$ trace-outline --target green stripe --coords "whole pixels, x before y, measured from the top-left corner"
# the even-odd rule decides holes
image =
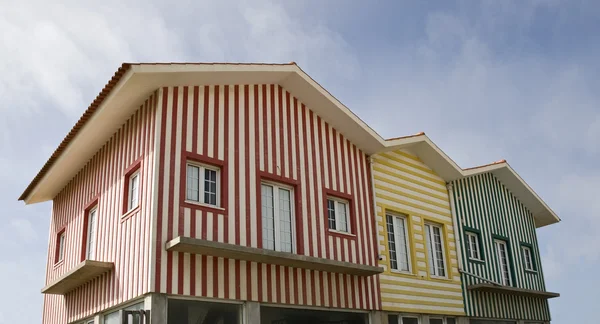
[[[502,237],[507,241],[514,287],[541,290],[545,289],[543,274],[533,215],[493,174],[487,173],[453,181],[453,197],[455,210],[459,224],[454,233],[461,238],[462,261],[465,269],[469,272],[496,282],[501,282],[494,242],[494,236]],[[462,274],[462,283],[465,312],[472,317],[513,319],[518,320],[550,321],[549,305],[545,299],[472,291],[465,289],[472,284],[479,283],[481,280]],[[480,230],[482,252],[484,263],[469,261],[464,239],[465,227]],[[537,273],[526,273],[522,256],[521,243],[525,243],[531,246]]]

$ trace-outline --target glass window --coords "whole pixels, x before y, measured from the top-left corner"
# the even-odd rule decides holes
[[[426,236],[426,241],[427,245],[430,270],[431,275],[441,277],[445,277],[446,275],[443,240],[443,231],[440,226],[429,224],[425,224]]]
[[[134,172],[129,178],[129,182],[128,203],[128,211],[133,209],[137,207],[139,204],[139,171]]]
[[[59,262],[63,260],[64,258],[65,235],[65,230],[63,230],[59,235],[57,241],[57,246],[56,261],[54,262]]]
[[[510,272],[510,262],[508,252],[507,243],[502,240],[495,240],[495,244],[496,248],[499,269],[503,285],[510,286],[512,285],[512,280]]]
[[[446,324],[456,324],[456,319],[454,318],[446,318]]]
[[[525,269],[531,271],[535,271],[531,249],[532,248],[530,248],[526,246],[522,246],[523,257],[525,265]]]
[[[349,233],[350,231],[350,227],[348,213],[348,203],[347,201],[335,198],[328,198],[327,203],[328,213],[328,217],[329,229]]]
[[[219,206],[219,200],[220,170],[217,168],[195,163],[187,163],[186,190],[186,200],[214,206]]]
[[[443,318],[430,318],[429,320],[429,324],[444,324],[444,322]]]
[[[103,323],[106,324],[121,324],[121,322],[119,316],[119,311],[115,311],[105,315]],[[138,303],[125,308],[124,309],[124,310],[131,311],[136,310],[140,310],[144,309],[144,303],[142,302],[143,303]],[[142,321],[139,315],[130,315],[130,319],[133,318],[133,320],[126,324],[142,324]]]
[[[401,320],[402,320],[401,324],[419,324],[419,319],[418,317],[408,316],[402,316]]]
[[[390,214],[386,214],[387,227],[388,233],[388,243],[390,255],[390,267],[395,270],[410,272],[410,256],[409,254],[410,250],[408,244],[408,234],[406,216],[398,216]]]
[[[293,197],[293,193],[291,188],[286,187],[270,183],[263,183],[261,187],[261,200],[262,204],[261,208],[262,214],[263,248],[273,250],[285,252],[293,252],[294,248],[293,243],[294,232],[293,217],[293,206],[292,201]]]
[[[482,260],[480,251],[479,242],[479,238],[478,234],[471,232],[466,231],[466,245],[469,259],[480,260]]]
[[[97,207],[95,207],[90,210],[88,214],[87,225],[87,233],[86,240],[87,238],[86,247],[86,259],[91,260],[95,259],[95,247],[96,225],[96,221]]]

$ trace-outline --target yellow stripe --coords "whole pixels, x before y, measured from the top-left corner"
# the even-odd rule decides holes
[[[410,174],[416,177],[426,179],[432,182],[437,183],[445,187],[446,183],[445,181],[438,177],[431,177],[408,169],[404,163],[399,163],[403,165],[398,165],[388,162],[390,161],[384,160],[378,160],[377,163],[388,166],[389,167],[394,169],[405,173]]]
[[[400,312],[405,313],[421,314],[444,315],[460,316],[464,316],[466,314],[463,312],[455,312],[443,310],[419,309],[415,308],[411,308],[395,307],[382,305],[382,309],[386,311]],[[462,308],[464,306],[462,306],[458,308]]]
[[[416,204],[409,202],[400,200],[397,198],[386,195],[382,193],[378,193],[377,196],[383,199],[389,200],[399,204],[409,206],[414,208],[420,210],[428,211],[434,214],[437,214],[441,216],[445,216],[451,220],[451,213],[443,212],[431,209],[418,204]],[[424,218],[430,218],[432,217],[423,214],[417,213],[411,211],[410,214]],[[451,221],[445,220],[437,220],[436,218],[435,222],[440,222],[451,225]]]
[[[432,293],[428,293],[412,291],[401,290],[389,288],[381,288],[381,292],[396,294],[415,296],[424,297],[437,298],[453,300],[461,300],[462,302],[462,296],[454,296]],[[382,299],[387,299],[387,297],[386,297]]]
[[[405,176],[400,173],[396,173],[385,169],[380,167],[376,163],[374,166],[374,171],[383,173],[396,178],[401,179],[407,182],[420,186],[428,188],[432,190],[437,191],[441,193],[447,194],[447,190],[444,185],[444,187],[434,185],[424,182]],[[378,162],[378,164],[384,165],[392,169],[397,170],[396,166],[385,164],[387,163]],[[422,177],[418,176],[420,178]]]
[[[386,279],[381,277],[380,282],[383,283],[393,285],[399,285],[418,288],[428,289],[432,289],[444,291],[454,292],[458,292],[462,293],[462,290],[460,286],[460,283],[455,283],[456,287],[448,287],[429,285],[424,284],[407,282],[401,281],[402,282]]]
[[[415,161],[421,163],[425,164],[418,156],[408,153],[402,150],[398,150],[396,151],[392,151],[393,153],[398,154]]]
[[[424,198],[414,195],[408,193],[404,191],[399,190],[387,187],[376,183],[375,186],[375,190],[380,189],[378,190],[394,193],[400,195],[419,201],[423,202],[425,204],[436,206],[445,209],[449,211],[450,210],[450,206],[448,201],[447,205]]]
[[[448,196],[443,194],[438,195],[437,193],[433,193],[419,188],[402,183],[393,179],[383,177],[380,175],[374,174],[374,179],[377,181],[384,182],[390,185],[421,194],[434,198],[446,201],[448,201]],[[388,174],[388,176],[398,178],[395,174]],[[445,191],[441,190],[435,190],[441,193],[446,193]],[[420,184],[414,184],[417,186],[423,186]],[[376,171],[382,173],[384,171]],[[434,190],[436,189],[431,189]]]
[[[397,162],[414,168],[428,173],[435,176],[438,176],[434,171],[427,167],[407,161],[400,159],[399,159],[388,153],[382,153],[381,156],[386,158]]]
[[[459,308],[463,307],[463,303],[457,304],[451,303],[447,303],[435,301],[428,301],[416,300],[400,298],[396,298],[382,297],[382,301],[384,300],[387,302],[401,303],[405,304],[418,305],[435,306],[444,307],[452,307]]]

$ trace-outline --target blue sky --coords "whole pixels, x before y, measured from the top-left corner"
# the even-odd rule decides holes
[[[222,1],[218,2],[179,1],[174,5],[137,1],[105,1],[97,7],[79,1],[50,6],[45,2],[30,1],[2,3],[0,16],[0,201],[2,222],[0,229],[0,288],[0,323],[40,323],[47,247],[51,203],[27,206],[15,200],[94,97],[123,61],[230,61],[285,62],[294,61],[382,135],[392,137],[424,131],[463,168],[505,158],[564,221],[537,231],[548,290],[560,292],[562,297],[550,301],[554,323],[597,323],[597,306],[600,299],[600,276],[595,274],[600,266],[600,166],[600,83],[598,77],[600,70],[600,4],[592,0],[452,1],[287,1]]]

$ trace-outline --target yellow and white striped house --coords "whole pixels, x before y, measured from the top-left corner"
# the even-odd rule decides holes
[[[446,181],[438,175],[415,154],[407,149],[398,149],[381,153],[372,156],[372,170],[380,257],[379,265],[385,269],[380,278],[382,309],[390,314],[390,322],[395,324],[397,318],[403,318],[402,323],[458,323],[458,317],[465,316],[455,240],[455,232]]]

